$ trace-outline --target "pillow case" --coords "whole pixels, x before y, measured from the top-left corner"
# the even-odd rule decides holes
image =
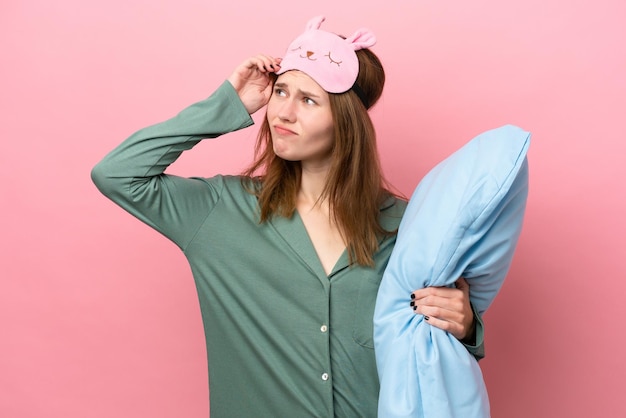
[[[411,291],[430,286],[452,286],[459,277],[465,277],[470,287],[470,300],[481,314],[485,312],[500,289],[509,268],[521,230],[528,191],[528,165],[526,156],[531,134],[515,126],[508,125],[480,134],[431,170],[418,185],[411,198],[399,227],[397,241],[379,287],[374,316],[374,338],[377,365],[381,387],[379,398],[379,416],[387,418],[404,417],[489,417],[489,403],[481,372],[476,360],[455,337],[425,322],[422,315],[416,315],[409,305]]]

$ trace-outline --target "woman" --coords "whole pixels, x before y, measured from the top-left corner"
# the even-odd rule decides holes
[[[382,93],[385,74],[377,57],[367,48],[375,43],[370,31],[361,30],[346,39],[319,29],[323,17],[311,20],[306,31],[291,44],[283,59],[262,55],[246,59],[208,99],[192,105],[168,121],[140,130],[111,152],[93,170],[92,177],[99,189],[116,203],[175,242],[185,254],[191,266],[200,299],[208,352],[211,414],[215,417],[375,417],[379,387],[372,340],[372,320],[377,289],[395,241],[395,233],[406,204],[385,188],[378,162],[374,130],[366,109],[374,105]],[[182,153],[203,140],[252,125],[250,115],[267,105],[267,113],[259,133],[255,160],[242,176],[217,176],[210,178],[182,178],[162,173]],[[466,283],[459,281],[460,289],[432,288],[416,291],[412,302],[417,313],[429,316],[431,324],[448,330],[461,340],[474,340],[466,348],[480,357],[483,336],[479,319],[471,310]]]

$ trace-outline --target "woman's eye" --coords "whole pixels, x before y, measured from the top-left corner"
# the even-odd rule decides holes
[[[283,89],[277,88],[274,90],[274,94],[278,96],[285,96],[285,91]]]
[[[308,98],[304,98],[304,102],[309,105],[315,105],[316,103],[313,99],[306,97]]]

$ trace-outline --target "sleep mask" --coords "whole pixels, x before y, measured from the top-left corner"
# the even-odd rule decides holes
[[[339,35],[319,29],[325,19],[324,15],[312,18],[307,24],[305,31],[290,44],[280,64],[281,68],[276,74],[280,75],[290,70],[298,70],[305,73],[314,80],[326,91],[330,93],[342,93],[351,89],[355,83],[359,70],[359,62],[355,51],[373,46],[377,40],[370,30],[362,28],[358,30],[351,36],[345,39]]]

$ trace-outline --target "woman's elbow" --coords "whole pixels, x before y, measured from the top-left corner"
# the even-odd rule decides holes
[[[93,167],[91,171],[91,177],[92,181],[101,193],[106,196],[110,196],[113,192],[115,188],[115,184],[114,177],[110,175],[111,171],[109,165],[106,160],[102,160]]]

